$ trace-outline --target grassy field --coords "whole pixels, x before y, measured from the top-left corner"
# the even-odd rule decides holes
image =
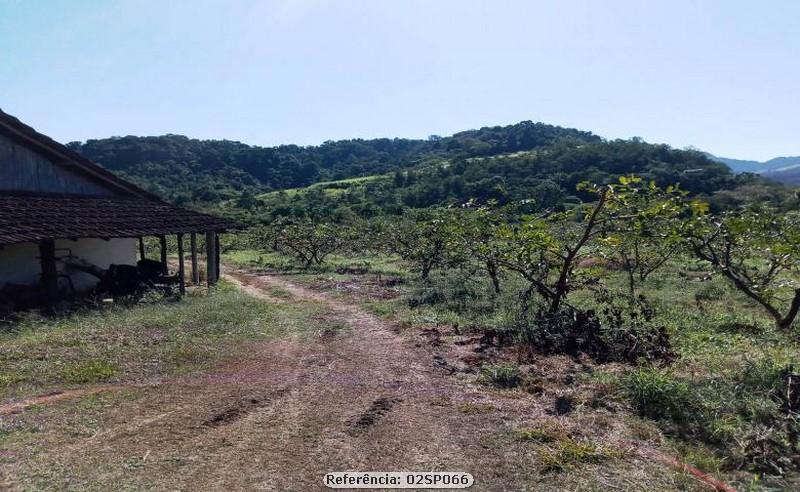
[[[280,197],[281,199],[290,198],[300,193],[310,193],[320,190],[330,196],[335,196],[342,193],[346,190],[356,188],[366,183],[390,178],[385,175],[374,175],[368,176],[351,178],[333,181],[328,181],[315,183],[307,187],[297,188],[290,188],[278,191],[261,194],[258,198],[268,201],[273,200]]]

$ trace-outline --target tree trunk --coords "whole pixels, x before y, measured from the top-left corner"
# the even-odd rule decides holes
[[[486,264],[487,271],[490,277],[495,293],[499,294],[501,292],[499,279],[498,274],[498,269],[497,264],[493,261],[487,259]]]
[[[629,288],[629,292],[631,303],[635,302],[636,297],[635,275],[632,269],[628,266],[626,269],[628,274]]]
[[[800,289],[796,289],[795,294],[790,307],[789,311],[786,316],[779,320],[777,323],[778,328],[782,329],[786,329],[790,328],[800,309]]]

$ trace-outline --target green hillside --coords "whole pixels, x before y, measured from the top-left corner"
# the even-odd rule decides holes
[[[702,152],[646,143],[638,139],[608,141],[587,132],[527,121],[507,126],[486,127],[443,137],[432,136],[425,140],[395,139],[346,140],[305,147],[289,145],[266,148],[228,141],[197,140],[177,135],[154,137],[118,137],[70,144],[73,148],[127,178],[177,204],[223,213],[246,224],[270,222],[279,218],[309,218],[341,221],[356,217],[400,214],[405,209],[461,205],[468,202],[506,204],[517,201],[530,211],[559,209],[588,198],[575,191],[579,182],[609,183],[621,175],[637,174],[662,186],[677,184],[690,194],[706,196],[717,209],[734,206],[745,199],[739,189],[746,185],[748,193],[784,201],[788,192],[751,175],[735,175],[730,169]]]
[[[283,145],[274,147],[261,147],[225,140],[198,140],[179,135],[170,135],[147,137],[127,136],[70,143],[70,147],[115,172],[176,203],[211,203],[233,198],[244,192],[258,194],[276,190],[303,187],[319,182],[380,174],[413,167],[426,158],[471,157],[485,156],[543,148],[564,141],[580,143],[598,142],[601,138],[588,132],[526,121],[514,125],[489,127],[461,132],[448,137],[432,136],[424,140],[418,139],[384,138],[367,140],[359,139],[326,142],[318,146]]]
[[[731,202],[741,194],[738,189],[745,185],[757,188],[766,186],[753,176],[735,176],[723,165],[709,161],[702,154],[636,141],[614,141],[583,144],[559,144],[532,152],[520,152],[483,157],[432,158],[407,169],[365,177],[318,183],[302,188],[294,188],[257,195],[244,195],[224,203],[223,211],[246,223],[271,221],[284,218],[344,221],[356,217],[368,218],[383,215],[398,215],[406,209],[418,209],[439,206],[458,206],[468,203],[505,205],[511,203],[524,204],[523,209],[528,211],[557,210],[592,197],[577,192],[577,184],[587,180],[599,183],[613,182],[619,175],[636,174],[662,185],[677,184],[689,193],[709,198],[723,192],[722,197]]]

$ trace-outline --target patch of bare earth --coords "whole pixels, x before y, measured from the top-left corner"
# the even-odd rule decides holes
[[[20,413],[30,407],[37,405],[46,405],[55,403],[64,400],[88,396],[121,388],[121,386],[113,385],[105,385],[93,387],[70,390],[60,390],[16,401],[0,404],[0,416],[6,416]]]
[[[79,412],[67,413],[54,407],[29,416],[24,413],[10,417],[36,423],[43,438],[20,454],[0,455],[0,474],[9,488],[28,488],[33,482],[54,489],[242,490],[323,491],[322,478],[326,472],[350,470],[467,471],[475,476],[474,490],[497,491],[538,490],[669,490],[701,486],[663,465],[633,453],[618,461],[582,464],[580,468],[560,473],[540,473],[540,457],[534,446],[515,437],[514,429],[547,419],[560,422],[595,436],[602,435],[610,442],[626,439],[620,419],[607,411],[591,412],[569,422],[553,412],[553,395],[487,389],[474,383],[474,375],[453,368],[447,352],[418,338],[398,335],[387,323],[353,304],[295,285],[281,277],[232,272],[227,277],[255,295],[274,303],[272,291],[288,292],[292,298],[323,304],[326,314],[317,320],[319,336],[253,343],[245,356],[209,374],[182,376],[157,385],[132,389],[123,397],[106,399],[92,434],[65,431],[75,427]]]

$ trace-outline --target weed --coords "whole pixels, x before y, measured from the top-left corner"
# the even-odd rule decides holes
[[[90,383],[107,380],[113,377],[118,373],[119,369],[117,365],[108,361],[94,359],[96,360],[88,360],[73,364],[66,367],[63,372],[63,378],[66,382],[75,384]]]
[[[536,451],[541,464],[540,473],[565,471],[581,464],[598,463],[611,459],[620,458],[625,454],[621,451],[610,447],[598,446],[587,440],[574,438],[562,428],[555,424],[545,424],[539,427],[520,430],[516,432],[518,439],[529,441],[535,441],[543,446]]]
[[[26,379],[19,374],[11,373],[5,374],[0,374],[0,388],[3,388],[11,386],[24,381]]]
[[[693,411],[693,399],[689,385],[686,381],[675,378],[664,372],[651,368],[641,368],[631,372],[622,382],[625,391],[634,408],[639,414],[656,420],[665,418],[669,418],[683,423],[689,413]]]
[[[583,463],[598,463],[608,458],[608,456],[603,450],[592,443],[583,441],[575,441],[570,438],[561,441],[555,450],[547,449],[540,451],[539,457],[542,462],[542,472],[559,471],[570,468]]]
[[[567,431],[561,426],[554,422],[546,421],[542,421],[537,427],[525,428],[516,430],[515,434],[518,439],[524,441],[534,441],[542,443],[560,442],[571,439]]]
[[[506,389],[517,387],[521,383],[522,379],[520,370],[517,365],[509,363],[492,365],[486,365],[482,367],[478,378],[479,382],[483,384]]]

